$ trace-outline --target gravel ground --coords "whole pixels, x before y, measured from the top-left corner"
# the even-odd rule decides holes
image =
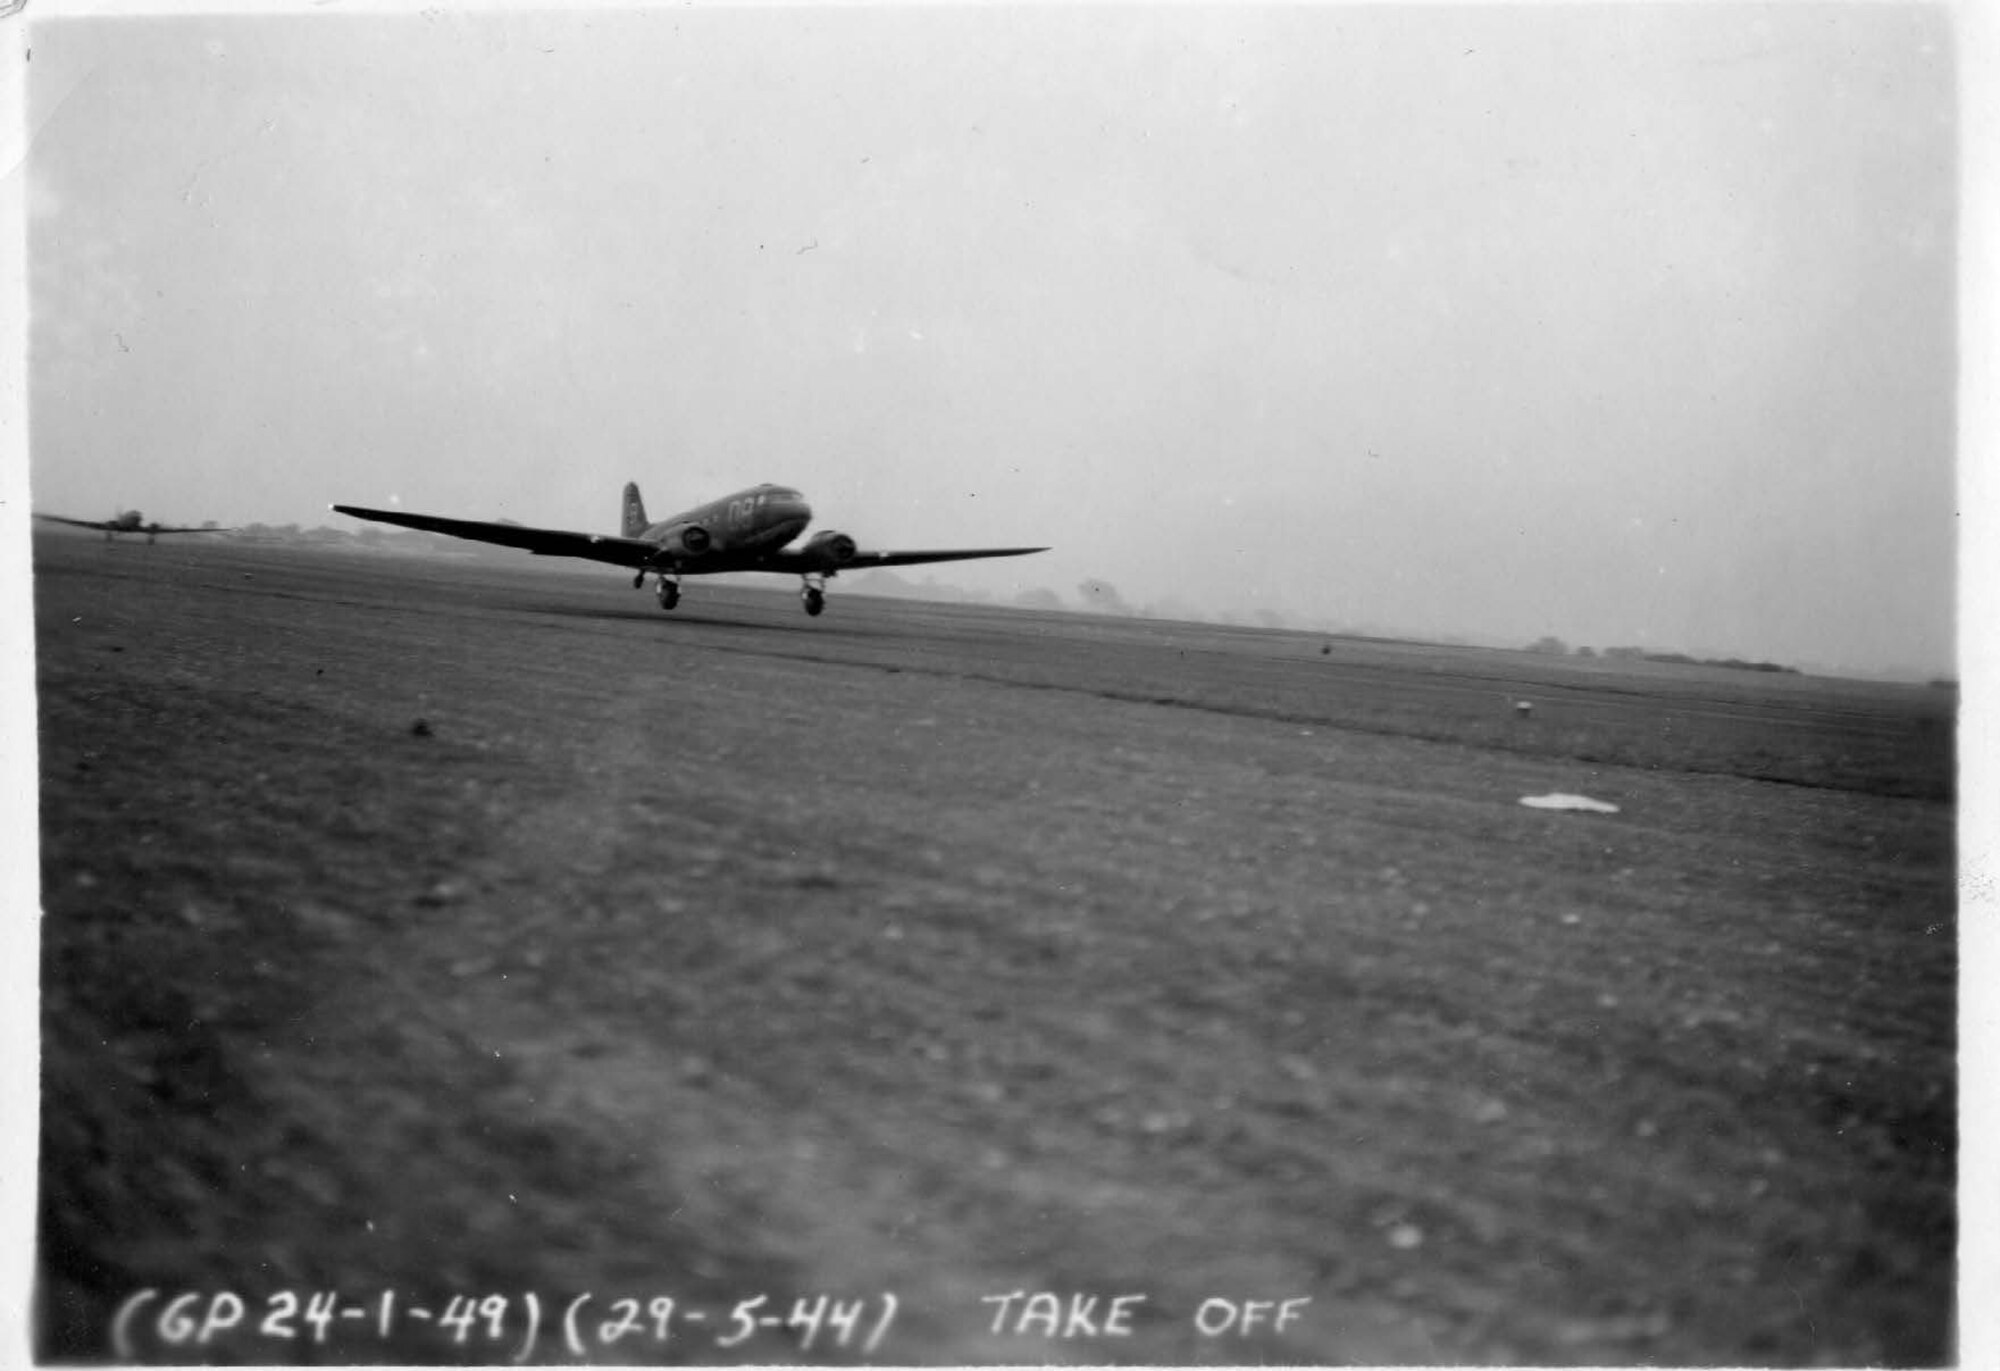
[[[1935,1364],[1950,1359],[1956,1178],[1951,696],[1936,690],[841,596],[809,620],[789,592],[694,581],[673,617],[611,577],[512,563],[213,544],[144,545],[51,535],[36,540],[44,865],[41,1356],[230,1361],[890,1362]],[[1620,805],[1617,815],[1534,812],[1518,799],[1574,791]]]

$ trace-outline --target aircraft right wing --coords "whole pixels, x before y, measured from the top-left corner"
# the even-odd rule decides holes
[[[126,527],[109,521],[89,521],[61,516],[37,513],[33,516],[38,519],[84,528],[99,530],[118,530]]]
[[[622,566],[648,565],[660,548],[642,539],[535,528],[511,523],[464,520],[335,504],[333,510],[353,517],[471,540],[524,549],[538,555],[579,557]]]

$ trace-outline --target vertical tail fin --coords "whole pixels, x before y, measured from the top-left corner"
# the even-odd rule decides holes
[[[622,536],[632,538],[642,536],[649,524],[637,483],[628,482],[624,488],[620,531]]]

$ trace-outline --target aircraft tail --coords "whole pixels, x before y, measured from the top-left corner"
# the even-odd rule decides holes
[[[621,535],[628,538],[639,537],[644,533],[649,524],[637,483],[628,482],[624,489],[622,503]]]

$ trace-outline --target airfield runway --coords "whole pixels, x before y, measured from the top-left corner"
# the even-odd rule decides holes
[[[1936,1363],[1950,1356],[1955,1157],[1952,696],[1943,690],[863,598],[836,581],[825,618],[807,619],[792,592],[694,581],[673,616],[605,570],[212,542],[140,544],[50,533],[35,542],[44,898],[42,1355],[193,1361],[1021,1362]],[[1576,791],[1621,806],[1615,815],[1531,811],[1521,796]]]

